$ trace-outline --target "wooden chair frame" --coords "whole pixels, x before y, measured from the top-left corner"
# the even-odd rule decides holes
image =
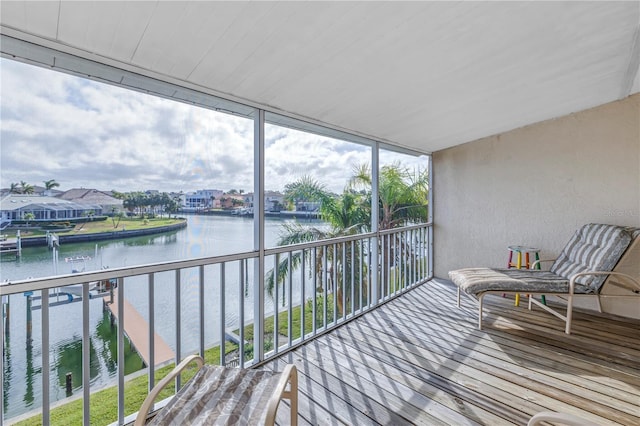
[[[280,379],[268,403],[265,421],[265,426],[273,426],[279,404],[282,399],[288,399],[290,402],[290,425],[297,426],[298,400],[298,383],[297,370],[294,365],[288,364],[282,372]],[[149,417],[149,413],[159,393],[179,375],[187,366],[193,362],[197,365],[198,369],[204,367],[204,359],[197,355],[190,355],[181,362],[156,385],[146,397],[137,415],[134,426],[144,426]]]

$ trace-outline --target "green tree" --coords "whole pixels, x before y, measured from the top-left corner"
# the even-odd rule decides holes
[[[54,188],[58,187],[61,185],[54,179],[50,179],[52,180],[43,181],[44,185],[46,190],[50,190]]]
[[[171,213],[176,214],[180,209],[181,204],[178,197],[174,197],[169,200],[165,206],[165,210],[168,214],[169,218],[171,218]]]
[[[407,168],[398,163],[384,166],[380,169],[378,186],[379,198],[379,229],[391,229],[411,223],[423,223],[427,221],[428,188],[429,187],[427,170],[419,170],[413,173]],[[354,168],[354,174],[349,183],[349,187],[354,190],[360,189],[371,194],[371,172],[368,164],[363,164]],[[370,204],[362,207],[370,210]]]
[[[124,215],[123,212],[119,211],[114,207],[112,207],[112,213],[111,218],[114,229],[117,229],[121,220]]]
[[[30,212],[23,214],[23,218],[26,222],[26,225],[29,226],[29,222],[35,219],[35,217],[34,213]]]
[[[32,194],[34,193],[34,189],[33,185],[26,183],[28,182],[22,181],[20,183],[20,190],[22,194]]]
[[[21,194],[22,192],[21,193],[20,185],[17,183],[11,183],[10,186],[9,192],[13,194]]]
[[[339,196],[331,195],[324,186],[309,176],[305,176],[285,187],[285,199],[289,201],[295,200],[316,201],[321,203],[320,210],[322,218],[329,224],[328,228],[301,224],[297,222],[285,222],[278,245],[282,246],[357,234],[366,229],[367,212],[362,209],[363,195],[347,189]],[[314,263],[316,276],[320,280],[326,274],[328,290],[335,292],[339,309],[343,313],[343,292],[348,297],[344,298],[349,302],[351,297],[351,285],[352,267],[356,282],[361,282],[360,269],[353,266],[360,264],[359,260],[362,255],[359,244],[353,248],[348,244],[328,247],[326,251],[322,250],[315,250],[315,258],[312,258],[312,250],[303,251],[309,263]],[[273,295],[275,286],[283,283],[289,272],[289,264],[293,270],[301,265],[303,253],[299,251],[291,254],[291,260],[287,257],[278,260],[277,271],[272,270],[267,273],[266,288],[268,294]],[[366,291],[365,282],[356,288]],[[343,284],[343,277],[349,277]],[[360,299],[358,293],[355,299]]]
[[[370,167],[365,164],[354,168],[354,172],[343,193],[338,196],[330,194],[321,183],[308,176],[304,176],[298,180],[285,186],[285,198],[286,202],[311,201],[320,202],[321,217],[330,225],[328,229],[294,223],[285,223],[278,245],[288,245],[357,234],[371,230],[371,176]],[[408,168],[401,166],[398,162],[381,168],[379,175],[379,229],[389,229],[412,223],[427,222],[428,176],[425,171],[410,172]],[[350,301],[352,284],[361,283],[356,289],[363,288],[363,298],[366,298],[366,271],[360,271],[359,265],[362,255],[360,245],[338,244],[330,246],[326,250],[316,250],[316,258],[308,260],[315,263],[315,270],[321,280],[323,272],[327,274],[329,286],[336,289],[335,295],[339,309],[343,313],[342,300]],[[286,257],[278,262],[277,271],[272,270],[267,273],[266,282],[266,291],[272,296],[275,285],[283,283],[289,271],[289,264],[293,270],[300,266],[302,258],[302,251],[293,252],[290,262]],[[399,235],[392,246],[398,254],[408,255],[412,249],[410,241],[403,241],[403,236]],[[386,238],[387,247],[381,247],[385,253],[390,253],[397,263],[396,254],[387,250],[391,247],[391,241]],[[310,257],[312,252],[306,250],[304,255]],[[352,272],[355,280],[351,283]],[[346,282],[342,282],[343,277],[347,277]],[[338,270],[325,270],[334,268]]]

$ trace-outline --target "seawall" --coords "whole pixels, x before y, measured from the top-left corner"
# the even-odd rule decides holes
[[[154,227],[146,229],[130,230],[124,230],[108,232],[96,233],[77,235],[58,235],[59,243],[72,243],[89,242],[103,240],[117,239],[150,235],[173,231],[187,227],[187,221],[185,220],[176,224],[159,227]],[[22,238],[22,247],[47,246],[46,237]]]

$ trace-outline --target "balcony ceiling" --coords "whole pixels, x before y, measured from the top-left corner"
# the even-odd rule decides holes
[[[640,57],[640,2],[230,2],[195,2],[1,1],[0,20],[2,34],[139,73],[291,115],[424,152],[430,152],[616,100],[640,91],[638,68]]]

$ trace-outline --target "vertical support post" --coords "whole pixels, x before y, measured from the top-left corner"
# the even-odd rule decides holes
[[[155,274],[151,272],[148,276],[148,299],[149,307],[148,330],[149,354],[148,377],[148,391],[150,392],[155,385],[155,290],[154,286],[155,280]]]
[[[118,287],[117,303],[118,315],[117,338],[117,355],[118,397],[118,424],[124,424],[125,411],[124,378],[125,373],[124,338],[124,321],[125,317],[124,312],[124,278],[120,277],[118,280]]]
[[[287,326],[288,340],[288,347],[292,346],[293,339],[292,318],[293,320],[292,303],[293,305],[292,298],[293,274],[292,263],[293,252],[288,252],[288,277],[287,300],[287,314],[288,322]],[[302,316],[304,313],[304,305],[300,308],[302,309],[301,314]]]
[[[41,290],[41,331],[42,376],[42,424],[46,425],[50,423],[50,363],[49,354],[50,356],[49,323],[50,318],[49,309],[49,288]],[[27,309],[32,309],[29,305]]]
[[[175,307],[176,305],[175,318],[176,331],[175,338],[175,365],[178,365],[181,361],[181,269],[175,269]],[[181,386],[181,374],[176,375],[175,388],[175,392],[177,393]]]
[[[328,289],[328,274],[327,267],[328,263],[327,258],[327,246],[326,244],[322,246],[323,254],[323,267],[322,276],[323,296],[323,322],[324,330],[326,330],[328,326],[328,307],[327,303]]]
[[[337,262],[337,258],[338,254],[337,249],[337,244],[332,245],[333,250],[332,263],[332,283],[333,305],[333,325],[337,324],[338,304],[338,293]]]
[[[83,397],[83,425],[90,425],[90,342],[90,334],[89,325],[90,307],[89,302],[90,298],[89,287],[89,283],[83,283],[82,292],[82,310],[83,314],[82,329],[82,375]]]
[[[350,241],[351,258],[350,265],[351,279],[350,277],[351,283],[351,290],[350,294],[351,304],[351,316],[355,315],[355,285],[356,281],[355,276],[355,240]]]
[[[220,365],[223,366],[226,364],[226,317],[225,308],[226,304],[225,297],[225,263],[220,263],[220,284],[219,288],[220,308]]]
[[[199,349],[200,355],[204,360],[205,352],[205,333],[204,294],[204,265],[199,266],[199,329],[200,333],[199,340]],[[241,283],[242,285],[242,278]]]
[[[264,231],[264,191],[265,157],[265,111],[258,109],[255,111],[254,126],[254,205],[253,209],[254,217],[254,250],[259,252],[258,258],[254,265],[254,363],[264,359],[264,300],[265,296],[264,287],[265,262]]]
[[[368,287],[368,280],[365,280],[363,270],[364,244],[364,240],[361,238],[359,241],[359,277],[360,277],[359,281],[360,285],[359,304],[359,311],[363,313],[364,307],[363,305],[364,301],[364,297],[365,281]],[[371,294],[367,291],[367,299],[370,300]]]
[[[379,229],[379,143],[376,142],[372,147],[371,172],[372,191],[371,202],[371,231],[376,234],[370,242],[369,250],[372,257],[370,264],[371,287],[374,298],[374,305],[378,304],[380,299],[378,277],[379,237],[378,233]]]
[[[434,198],[433,191],[433,155],[427,156],[428,162],[428,202],[427,209],[428,223],[433,224],[428,229],[428,235],[427,248],[428,246],[427,261],[428,265],[427,270],[428,277],[429,279],[433,277],[433,263],[434,259],[433,240],[434,235],[433,231],[434,209],[433,202]]]
[[[279,267],[280,259],[279,254],[275,254],[274,261],[274,270],[273,274],[274,288],[274,295],[273,299],[274,303],[273,324],[274,328],[273,335],[273,342],[274,354],[278,354],[279,343],[278,345],[279,327],[279,318],[278,313],[279,309]]]
[[[312,247],[312,266],[311,264],[312,271],[312,281],[313,285],[312,302],[312,332],[314,337],[316,335],[317,327],[317,284],[317,247]]]
[[[306,259],[305,250],[302,250],[301,255],[301,284],[301,314],[300,318],[301,322],[301,337],[300,341],[303,341],[305,338],[306,322],[305,324],[306,302],[306,276],[305,278],[306,270]]]
[[[244,270],[244,263],[242,259],[239,262],[238,298],[239,310],[239,366],[242,370],[244,368],[245,356],[245,347],[244,328],[245,324],[244,305],[244,296],[243,292],[244,288],[243,282]]]

